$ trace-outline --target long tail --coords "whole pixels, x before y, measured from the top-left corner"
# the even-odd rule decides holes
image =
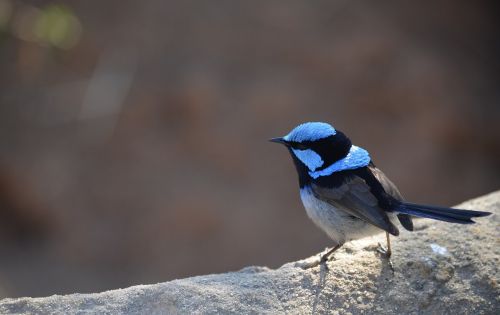
[[[490,212],[477,211],[457,209],[443,207],[424,205],[403,202],[397,207],[396,211],[402,213],[420,217],[433,219],[443,221],[454,223],[466,224],[470,224],[475,223],[471,218],[476,217],[480,217],[487,216],[491,214]]]

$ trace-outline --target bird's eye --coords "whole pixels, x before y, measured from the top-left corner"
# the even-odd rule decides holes
[[[300,143],[296,143],[292,146],[295,149],[302,150],[306,150],[309,148],[305,145]]]

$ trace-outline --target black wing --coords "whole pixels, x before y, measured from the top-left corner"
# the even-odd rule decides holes
[[[405,200],[404,199],[402,195],[398,189],[390,179],[379,169],[373,165],[369,166],[368,167],[368,168],[375,177],[380,183],[387,194],[388,194],[397,200],[401,201]]]
[[[389,195],[395,199],[399,201],[403,201],[404,199],[402,195],[398,189],[392,181],[379,169],[372,164],[368,167],[371,172],[382,186],[385,192]],[[400,222],[404,228],[410,231],[413,231],[412,217],[409,215],[401,213],[397,215]]]
[[[393,235],[399,235],[399,231],[390,221],[385,210],[380,207],[377,199],[372,192],[370,187],[364,179],[352,173],[350,175],[346,175],[342,184],[336,187],[322,187],[312,182],[311,187],[315,197],[328,203],[336,208],[376,226],[388,232]]]

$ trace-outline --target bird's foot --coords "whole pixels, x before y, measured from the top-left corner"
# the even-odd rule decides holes
[[[327,250],[326,253],[322,253],[318,254],[317,259],[311,260],[313,261],[309,261],[305,260],[295,265],[304,269],[309,269],[314,268],[321,265],[325,266],[326,269],[328,269],[328,264],[326,263],[330,260],[334,260],[334,256],[330,254],[332,254],[331,250]]]
[[[392,262],[391,257],[392,252],[380,243],[378,243],[378,246],[377,251],[381,254],[387,259],[389,267],[394,274],[394,267]]]
[[[317,259],[312,260],[314,261],[309,261],[299,262],[301,263],[296,266],[300,267],[305,270],[317,267],[318,266],[321,264],[321,261]]]
[[[328,252],[327,253],[320,255],[320,263],[325,263],[331,260],[335,260],[334,254],[333,256],[332,253]]]
[[[294,267],[298,267],[303,269],[305,270],[313,268],[319,265],[320,264],[319,260],[314,259],[314,261],[306,260],[301,261],[294,263]]]
[[[389,258],[391,257],[392,252],[389,250],[384,246],[380,243],[378,243],[378,246],[377,251],[386,257]]]

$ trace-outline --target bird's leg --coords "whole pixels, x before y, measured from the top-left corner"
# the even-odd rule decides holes
[[[392,253],[390,239],[390,235],[387,231],[386,233],[387,247],[387,253],[386,253],[389,258],[391,257]]]
[[[388,258],[390,258],[392,253],[390,241],[390,235],[387,231],[386,234],[386,239],[387,247],[384,247],[381,243],[377,244],[379,245],[379,248],[377,249],[380,253],[384,255]]]
[[[392,271],[394,272],[394,268],[392,262],[390,258],[392,253],[390,239],[390,235],[387,231],[386,233],[386,238],[387,246],[386,248],[382,245],[379,243],[379,246],[378,251],[385,256],[388,260],[389,265]]]
[[[387,246],[385,250],[385,254],[387,258],[390,258],[392,253],[390,239],[390,235],[387,231],[386,234],[386,242]]]
[[[330,255],[340,248],[343,245],[341,244],[335,246],[329,250],[324,254],[322,255],[319,263],[321,264],[327,262],[330,256]]]
[[[321,264],[323,264],[328,260],[332,253],[339,249],[342,245],[342,244],[335,246],[327,251],[326,253],[321,255],[319,260],[315,260],[311,262],[301,262],[295,265],[304,269],[308,269],[313,268]],[[327,267],[326,263],[325,266]]]

